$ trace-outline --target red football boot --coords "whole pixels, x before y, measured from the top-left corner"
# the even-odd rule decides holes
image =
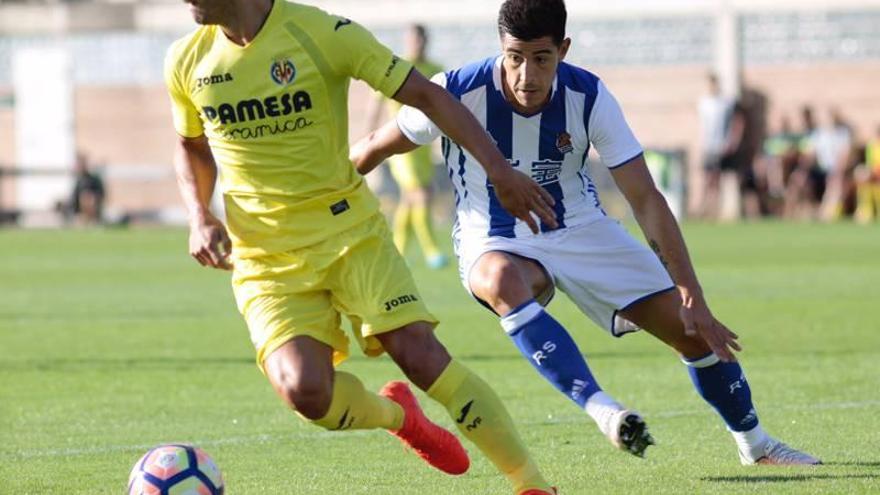
[[[415,396],[410,389],[407,383],[400,381],[392,381],[385,385],[379,393],[397,403],[404,409],[404,421],[401,429],[389,432],[398,437],[407,446],[414,450],[417,455],[434,467],[446,473],[453,475],[459,475],[465,473],[469,467],[469,458],[466,451],[456,436],[447,430],[431,422],[424,414]]]
[[[549,492],[541,490],[535,489],[531,489],[519,495],[558,495],[556,488],[552,488],[552,492]]]

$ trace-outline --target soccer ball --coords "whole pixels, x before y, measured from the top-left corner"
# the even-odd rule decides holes
[[[211,458],[201,449],[187,445],[163,445],[150,450],[134,465],[129,478],[128,495],[224,495],[224,483],[220,470]]]

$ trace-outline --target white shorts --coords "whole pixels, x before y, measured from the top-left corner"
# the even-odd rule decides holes
[[[503,251],[536,261],[549,273],[555,286],[561,290],[595,323],[617,337],[629,332],[638,331],[638,327],[617,315],[630,306],[652,296],[675,288],[674,283],[654,253],[634,238],[615,220],[604,216],[597,221],[584,225],[555,231],[532,237],[513,239],[500,237],[480,238],[463,236],[456,243],[456,254],[459,260],[460,274],[463,285],[471,293],[468,281],[471,270],[482,255],[491,251]],[[538,298],[538,302],[546,306],[554,294],[552,289]]]

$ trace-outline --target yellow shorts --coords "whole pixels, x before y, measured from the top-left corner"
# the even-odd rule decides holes
[[[309,336],[332,347],[334,351],[334,364],[338,364],[349,356],[349,340],[341,326],[341,315],[345,315],[351,322],[354,335],[363,352],[369,356],[378,356],[384,351],[376,336],[417,321],[423,321],[436,325],[437,321],[424,304],[406,264],[394,245],[384,216],[377,214],[347,231],[311,246],[278,254],[235,260],[232,282],[237,305],[247,323],[252,341],[257,351],[257,362],[261,369],[264,361],[272,352],[295,337]]]
[[[431,146],[422,146],[406,154],[393,156],[389,160],[391,174],[397,183],[401,190],[405,191],[429,187],[432,182],[434,174],[434,166],[432,162],[431,151]]]

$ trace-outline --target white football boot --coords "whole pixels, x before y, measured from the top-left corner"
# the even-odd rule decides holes
[[[820,460],[808,454],[795,449],[782,442],[772,438],[768,438],[763,447],[763,454],[756,456],[751,455],[739,449],[739,457],[743,465],[784,465],[788,466],[799,465],[818,465],[823,463]]]
[[[618,411],[611,412],[597,422],[600,430],[615,447],[638,457],[645,457],[645,451],[650,445],[654,445],[655,441],[648,431],[645,421],[637,412],[625,409]]]

